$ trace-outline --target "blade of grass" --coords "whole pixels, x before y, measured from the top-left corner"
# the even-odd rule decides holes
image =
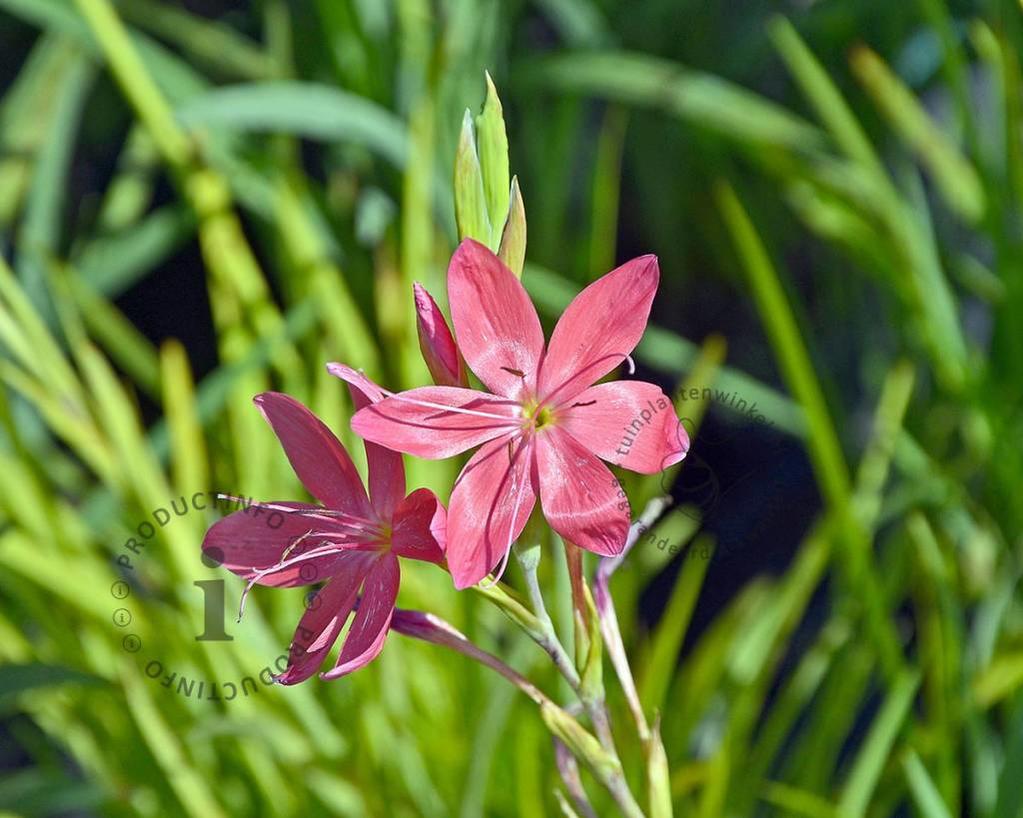
[[[842,818],[851,818],[865,815],[884,768],[891,755],[899,734],[911,710],[920,679],[916,671],[907,671],[896,679],[854,761],[838,802],[838,810]]]
[[[123,6],[122,12],[127,21],[166,40],[215,70],[244,79],[273,77],[276,72],[274,61],[258,45],[231,28],[203,18],[186,10],[151,0],[133,0]]]
[[[816,794],[775,782],[766,784],[761,795],[764,801],[777,807],[789,815],[802,816],[806,818],[835,818],[838,814],[834,806]]]
[[[187,356],[183,346],[174,339],[163,343],[160,352],[160,376],[167,428],[169,432],[173,483],[178,492],[182,493],[209,485],[206,445],[197,407],[193,377]]]
[[[658,712],[662,708],[677,665],[679,656],[710,562],[710,558],[702,558],[704,549],[712,551],[714,546],[707,536],[703,535],[696,540],[692,549],[702,556],[691,555],[684,560],[660,620],[652,634],[648,652],[643,662],[637,665],[643,669],[638,684],[641,704],[646,712]]]
[[[779,147],[802,151],[820,147],[823,137],[818,129],[781,107],[747,90],[714,76],[686,68],[674,62],[638,53],[606,51],[598,53],[575,53],[538,60],[520,68],[520,80],[528,86],[540,85],[565,92],[591,94],[630,105],[653,108],[715,131],[718,135],[753,145]]]
[[[795,28],[786,18],[779,16],[772,21],[769,31],[776,48],[792,75],[799,81],[801,88],[832,136],[843,151],[865,170],[880,179],[886,178],[882,165],[859,123],[826,71],[800,37]]]
[[[297,81],[277,81],[254,84],[244,84],[212,89],[179,105],[175,112],[178,122],[189,128],[224,128],[232,130],[283,133],[328,141],[342,141],[370,149],[399,169],[407,165],[409,153],[407,131],[403,122],[384,108],[367,99],[329,86]]]
[[[237,300],[250,310],[257,333],[275,332],[281,326],[280,314],[270,298],[265,279],[233,209],[231,196],[226,182],[216,173],[195,163],[191,144],[186,133],[176,125],[170,106],[151,77],[109,0],[75,0],[93,32],[114,76],[166,162],[174,172],[182,190],[198,217],[200,239],[205,259],[213,275],[210,300],[218,323],[231,326],[231,333],[223,342],[224,355],[229,360],[248,344],[234,314]],[[301,369],[297,354],[290,345],[282,345],[274,362],[285,376]]]
[[[757,233],[737,196],[730,186],[721,182],[717,189],[718,205],[735,242],[752,287],[753,294],[784,378],[806,413],[808,432],[807,443],[809,455],[827,507],[842,523],[842,547],[836,550],[848,582],[858,589],[858,597],[865,606],[867,623],[878,646],[886,672],[893,677],[903,663],[899,640],[884,605],[869,538],[852,512],[850,480],[845,460],[818,381],[778,276]]]
[[[92,335],[145,393],[151,397],[159,395],[158,356],[152,344],[124,315],[119,309],[96,292],[73,269],[54,274],[59,277],[60,285],[69,295],[83,317],[86,326]]]
[[[53,120],[37,156],[17,241],[19,251],[16,270],[33,305],[47,321],[52,322],[54,317],[47,286],[47,262],[57,251],[62,231],[63,207],[75,136],[94,77],[93,65],[82,55],[78,53],[68,66],[66,80],[58,85]]]
[[[851,61],[854,72],[892,126],[909,146],[915,150],[933,178],[936,185],[949,207],[969,223],[976,223],[983,216],[986,205],[984,190],[974,167],[945,136],[943,130],[933,121],[914,96],[875,52],[865,46],[859,46],[852,52]]]
[[[144,215],[152,199],[159,156],[154,145],[144,129],[136,125],[130,130],[127,141],[119,156],[116,174],[104,193],[97,220],[97,228],[103,233],[115,233],[135,225]]]
[[[207,786],[205,778],[191,762],[178,737],[168,724],[144,688],[135,668],[125,665],[121,671],[121,679],[128,708],[138,726],[139,732],[187,814],[197,818],[226,818],[226,814],[221,808],[213,793]]]
[[[917,754],[912,749],[902,761],[905,776],[915,803],[920,813],[923,818],[952,818],[952,814],[943,800],[931,777]]]
[[[32,166],[39,149],[50,136],[57,104],[61,96],[60,88],[69,69],[73,69],[79,58],[78,51],[68,39],[57,34],[45,33],[39,38],[4,97],[0,111],[0,145],[3,149],[3,155],[0,159],[0,230],[6,232],[13,222],[21,206],[30,181]]]
[[[159,208],[122,230],[88,240],[72,256],[72,261],[82,279],[100,295],[115,299],[168,258],[195,234],[195,218],[188,209],[175,203]],[[126,214],[117,219],[127,219],[131,214]]]

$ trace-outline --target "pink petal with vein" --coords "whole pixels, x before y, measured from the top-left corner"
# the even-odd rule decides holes
[[[203,552],[221,562],[229,571],[249,580],[259,571],[270,568],[282,562],[286,551],[289,559],[333,542],[343,542],[351,539],[351,531],[336,520],[319,514],[322,507],[303,503],[280,502],[269,504],[254,504],[247,509],[237,511],[218,521],[207,531],[202,546]],[[335,554],[311,558],[260,577],[256,584],[269,586],[288,587],[313,583],[331,576],[345,555]],[[273,510],[267,506],[281,507],[304,511],[316,516]]]
[[[465,239],[456,250],[448,268],[448,295],[459,349],[471,369],[492,392],[512,398],[518,397],[524,388],[535,390],[537,372],[544,348],[543,332],[534,306],[517,277],[486,247],[470,239]]]
[[[446,537],[446,510],[432,491],[423,488],[410,493],[399,505],[394,515],[391,540],[392,550],[398,556],[437,563],[443,562]]]
[[[400,393],[360,410],[352,419],[352,429],[364,438],[399,451],[430,459],[446,458],[461,453],[519,426],[519,407],[508,400],[479,391],[449,387],[423,387]]]
[[[308,491],[327,507],[363,516],[369,511],[369,502],[359,474],[344,447],[327,427],[306,407],[298,401],[282,393],[267,392],[256,396],[254,401],[277,435],[295,472]]]
[[[619,365],[633,350],[642,336],[659,280],[659,270],[656,256],[647,255],[629,261],[594,282],[577,295],[560,318],[553,332],[539,380],[539,395],[556,403],[566,402]]]
[[[320,676],[326,680],[336,679],[361,668],[377,656],[381,650],[387,635],[399,587],[400,575],[398,560],[394,555],[386,554],[377,558],[366,579],[361,600],[351,629],[347,636],[335,667]]]
[[[280,683],[287,685],[295,684],[309,678],[316,672],[336,640],[354,606],[359,588],[373,564],[375,557],[367,554],[360,554],[349,570],[332,578],[311,600],[296,629],[289,651],[289,663],[285,671],[274,679]]]
[[[536,444],[541,502],[544,515],[551,526],[565,539],[592,552],[606,556],[616,555],[624,549],[630,521],[629,504],[609,469],[569,434],[555,427],[538,434]]]
[[[656,385],[639,381],[616,381],[591,387],[578,394],[571,405],[561,410],[558,424],[585,447],[604,460],[643,474],[653,474],[679,462],[685,455],[689,443],[687,433],[676,415],[672,402]]]
[[[523,529],[535,504],[532,445],[520,438],[493,440],[474,454],[459,476],[451,496],[448,518],[446,555],[455,586],[460,590],[479,582],[502,560],[510,545]]]
[[[383,519],[390,519],[395,509],[405,496],[406,485],[404,465],[401,454],[386,447],[366,440],[364,444],[367,456],[370,500],[378,515]],[[360,410],[385,398],[383,391],[365,375],[340,364],[328,364],[328,371],[346,381],[356,410]]]

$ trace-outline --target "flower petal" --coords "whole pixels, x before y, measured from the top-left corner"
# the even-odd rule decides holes
[[[288,652],[289,660],[287,667],[283,673],[275,677],[276,682],[287,685],[296,684],[312,676],[317,670],[336,640],[354,606],[359,588],[377,557],[370,554],[356,554],[350,570],[334,577],[310,600],[295,632]]]
[[[468,380],[466,376],[459,351],[443,314],[434,299],[420,283],[414,282],[413,287],[417,318],[417,329],[421,353],[436,385],[468,387]]]
[[[385,390],[373,381],[361,371],[352,368],[342,363],[330,362],[326,366],[329,373],[351,385],[358,387],[359,391],[365,395],[372,404],[386,398],[390,393]]]
[[[565,539],[592,552],[606,556],[616,555],[624,549],[630,521],[629,504],[617,481],[606,466],[562,428],[553,427],[537,436],[536,451],[542,510],[549,524]]]
[[[352,419],[352,429],[364,438],[396,450],[431,459],[443,459],[465,451],[519,426],[519,405],[484,392],[453,387],[423,387],[396,394],[362,409]]]
[[[411,493],[399,505],[393,517],[392,540],[392,551],[399,556],[437,563],[443,562],[446,537],[446,510],[432,491],[422,488]]]
[[[676,415],[672,402],[656,385],[640,381],[617,381],[593,386],[578,394],[571,405],[559,411],[559,425],[585,447],[604,460],[643,474],[656,473],[678,462],[684,457],[689,445],[688,435]]]
[[[254,401],[277,435],[295,472],[307,490],[329,508],[365,516],[369,510],[369,502],[359,474],[346,450],[333,433],[306,407],[298,401],[283,393],[267,392],[256,396]]]
[[[556,404],[569,401],[579,392],[591,385],[619,365],[638,343],[646,326],[650,309],[659,282],[659,270],[656,256],[646,255],[627,262],[586,287],[568,306],[554,329],[543,364],[539,384],[539,396]]]
[[[516,537],[522,532],[535,503],[532,444],[521,438],[503,438],[484,445],[467,463],[455,484],[451,497],[448,519],[446,555],[455,586],[460,590],[480,581],[499,563]]]
[[[385,520],[389,520],[404,497],[406,488],[404,464],[400,453],[367,440],[364,443],[367,456],[369,492],[371,502],[378,515]],[[328,364],[328,371],[347,382],[355,408],[359,410],[385,398],[383,390],[363,374],[341,364]]]
[[[301,503],[278,502],[259,504],[237,511],[218,521],[207,531],[202,546],[203,553],[242,578],[252,579],[261,572],[283,562],[286,551],[288,560],[329,543],[351,541],[350,532],[337,521],[318,513],[324,510],[319,506]],[[289,587],[322,581],[333,574],[345,554],[330,554],[305,560],[259,577],[255,582],[265,586]],[[279,509],[291,509],[298,513],[290,513]]]
[[[400,581],[400,570],[397,558],[389,553],[377,558],[366,579],[363,592],[352,627],[347,636],[335,667],[320,676],[325,680],[335,679],[361,668],[377,656],[382,648],[388,632]]]
[[[540,361],[544,350],[543,332],[534,306],[518,279],[489,249],[474,240],[465,239],[456,250],[448,268],[448,296],[459,349],[472,370],[493,393],[517,399],[524,389],[534,390]]]

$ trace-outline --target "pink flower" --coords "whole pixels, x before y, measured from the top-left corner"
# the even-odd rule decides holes
[[[201,548],[235,573],[254,584],[287,587],[328,580],[309,602],[291,643],[288,667],[275,680],[290,685],[307,679],[321,666],[362,593],[353,622],[335,666],[320,677],[334,680],[365,665],[380,652],[390,625],[400,580],[398,556],[442,564],[446,511],[432,492],[422,488],[406,496],[404,467],[400,453],[366,442],[369,471],[369,496],[347,451],[333,433],[303,404],[284,394],[267,392],[253,399],[279,439],[294,470],[308,491],[324,505],[280,501],[253,506],[220,520],[208,530]],[[383,395],[366,379],[349,385],[355,404],[360,409]]]
[[[353,418],[353,429],[364,438],[422,458],[447,458],[480,445],[455,483],[449,510],[447,561],[458,589],[477,583],[499,563],[522,530],[538,498],[547,521],[563,538],[600,555],[615,555],[623,550],[630,522],[629,505],[604,460],[641,473],[652,474],[682,460],[689,445],[671,403],[657,386],[636,380],[592,385],[627,359],[643,333],[660,274],[655,256],[633,259],[590,285],[574,299],[556,326],[547,349],[538,316],[519,280],[483,245],[467,239],[457,248],[448,269],[448,292],[458,346],[468,365],[491,392],[445,386],[425,387],[399,393],[361,409]],[[339,366],[334,373],[346,377]]]
[[[467,387],[468,383],[460,353],[454,341],[447,323],[435,300],[421,284],[415,282],[413,286],[417,317],[417,329],[421,352],[436,385]]]

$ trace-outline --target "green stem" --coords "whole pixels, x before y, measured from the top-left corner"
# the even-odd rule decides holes
[[[604,700],[602,687],[596,693],[584,690],[579,673],[557,635],[543,599],[537,572],[538,560],[523,557],[519,559],[526,580],[527,590],[533,610],[529,611],[520,600],[496,584],[485,587],[478,585],[473,588],[494,603],[550,655],[556,667],[570,685],[585,709],[594,729],[600,749],[613,763],[598,775],[624,814],[633,818],[643,815],[624,776]]]
[[[240,324],[240,305],[250,309],[256,334],[262,336],[277,333],[283,325],[283,318],[274,306],[262,271],[235,212],[228,182],[219,174],[202,164],[187,133],[176,122],[173,112],[136,50],[129,34],[109,0],[76,0],[78,7],[99,44],[111,72],[170,170],[182,193],[197,216],[201,250],[214,279],[210,283],[210,298],[215,320],[223,332],[222,353],[226,360],[236,360],[251,343],[249,335]],[[273,360],[284,375],[300,370],[300,362],[294,347],[289,344],[280,348]]]
[[[90,27],[108,61],[113,74],[165,160],[176,170],[188,164],[191,152],[189,140],[174,119],[173,114],[135,49],[125,28],[108,0],[75,0]]]
[[[609,792],[627,818],[646,818],[629,790],[623,774],[620,760],[609,752],[567,711],[557,705],[527,679],[492,654],[479,648],[447,622],[431,614],[415,611],[405,611],[398,609],[392,621],[392,629],[407,636],[447,647],[479,662],[503,676],[539,705],[542,719],[552,734],[585,763],[594,775]]]
[[[541,640],[539,644],[551,657],[555,665],[575,692],[579,693],[580,677],[572,661],[557,635],[551,618],[544,602],[537,572],[538,560],[519,559],[522,568],[532,609],[539,625]]]

